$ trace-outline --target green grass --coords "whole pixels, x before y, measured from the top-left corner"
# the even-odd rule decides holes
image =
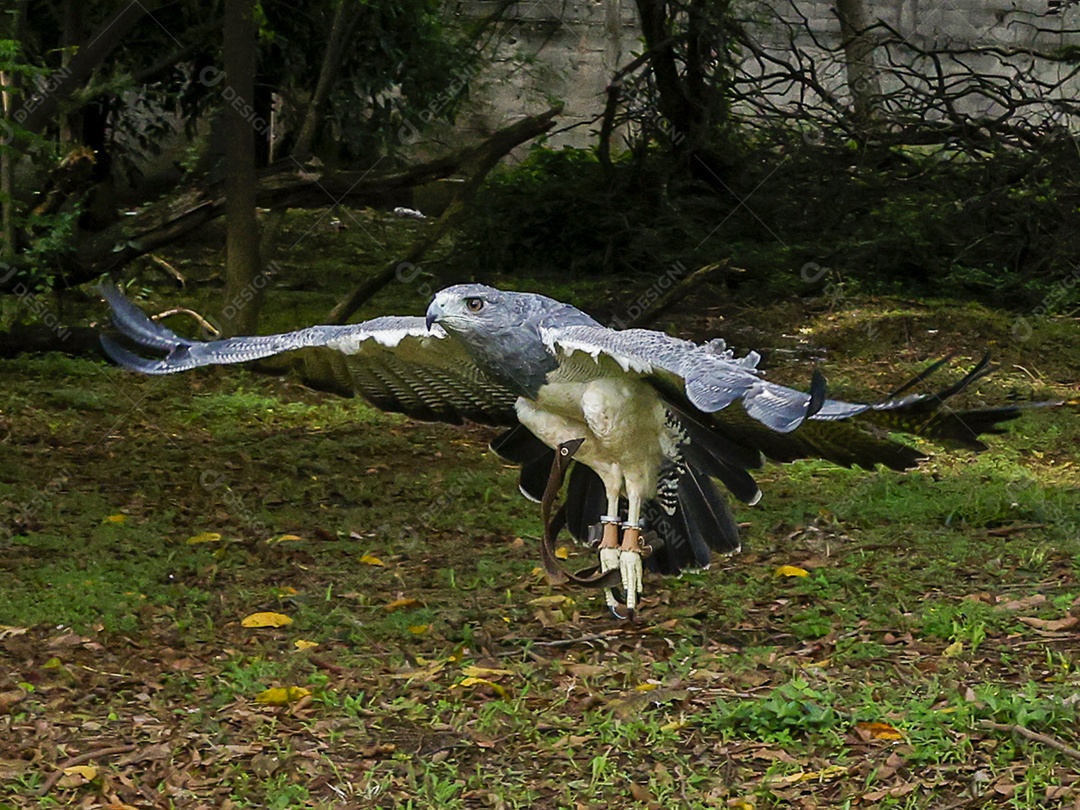
[[[637,800],[675,807],[823,807],[1054,806],[1046,797],[1068,789],[1077,763],[1050,747],[983,724],[1019,725],[1077,748],[1075,629],[1047,630],[1030,624],[1065,619],[1080,596],[1080,428],[1069,410],[1032,412],[980,455],[934,448],[932,461],[907,474],[836,469],[824,464],[769,465],[758,475],[766,497],[754,508],[737,506],[745,552],[679,578],[649,578],[642,624],[615,625],[597,594],[550,587],[537,572],[538,509],[517,494],[515,473],[483,452],[493,430],[424,425],[232,367],[155,380],[135,377],[95,362],[46,355],[0,364],[0,615],[0,808],[148,801],[129,781],[170,802],[245,807],[623,807]],[[973,358],[1011,316],[979,308],[942,309],[934,327],[921,307],[917,322],[887,301],[859,300],[827,313],[786,303],[741,316],[767,331],[759,345],[781,345],[792,322],[806,323],[815,344],[831,346],[830,384],[853,395],[888,391],[926,359],[954,349]],[[1077,329],[1044,319],[1022,346],[1000,339],[1003,366],[972,401],[1071,395],[1080,344]],[[133,762],[104,755],[94,782],[57,785],[45,799],[34,797],[55,765],[84,752],[133,742],[142,751],[167,737],[169,755]],[[332,297],[293,276],[282,298],[304,304],[274,316],[274,329],[307,324]],[[255,696],[276,686],[305,686],[311,698],[286,708],[258,704]],[[244,629],[241,619],[259,610],[285,613],[294,623],[277,629]],[[805,381],[806,367],[795,361],[770,370],[775,380]],[[883,322],[877,342],[854,345],[867,320]],[[858,723],[886,723],[900,738],[868,737]],[[940,330],[913,346],[911,324]],[[803,566],[806,577],[775,576],[782,565]],[[396,292],[385,308],[419,310]],[[533,601],[554,594],[573,599],[553,608]],[[171,293],[149,291],[156,303],[177,303]],[[188,543],[206,531],[221,539]]]

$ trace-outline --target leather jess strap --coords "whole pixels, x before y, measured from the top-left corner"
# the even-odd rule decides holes
[[[555,556],[555,542],[560,530],[565,524],[565,506],[555,511],[555,504],[565,476],[574,455],[582,445],[585,439],[576,439],[561,444],[556,448],[551,470],[541,503],[541,510],[544,529],[541,544],[541,556],[546,575],[551,584],[571,584],[584,587],[607,588],[620,586],[620,570],[601,571],[599,564],[574,572],[569,571]]]

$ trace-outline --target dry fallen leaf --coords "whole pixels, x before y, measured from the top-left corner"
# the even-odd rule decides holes
[[[634,782],[630,782],[629,787],[629,791],[634,800],[639,803],[652,804],[655,800],[648,787]]]
[[[13,690],[0,692],[0,714],[6,713],[16,704],[25,699],[28,693],[20,688]]]
[[[445,661],[435,661],[419,668],[405,670],[400,672],[389,673],[387,676],[393,679],[408,679],[406,680],[418,679],[423,682],[431,681],[442,671],[445,666]],[[422,664],[422,660],[418,655],[417,662]]]
[[[90,765],[74,765],[64,769],[64,774],[69,776],[74,775],[80,776],[87,781],[91,781],[97,777],[98,773],[98,767]]]
[[[258,612],[249,615],[243,619],[241,623],[243,627],[250,628],[282,627],[292,624],[293,620],[289,617],[283,614],[274,612]]]
[[[878,722],[858,722],[855,727],[860,733],[868,739],[893,740],[903,739],[903,734],[898,729],[886,723]]]
[[[806,577],[809,573],[807,570],[797,566],[789,565],[782,565],[775,569],[774,576],[781,577]]]
[[[413,598],[399,598],[383,606],[383,609],[388,612],[392,612],[400,609],[421,606],[422,603],[418,600]]]
[[[295,686],[287,687],[275,687],[267,689],[255,696],[255,701],[260,704],[278,706],[287,705],[311,694],[310,690],[303,687]]]
[[[918,787],[918,783],[914,782],[906,782],[894,786],[866,793],[862,797],[864,801],[873,802],[877,802],[886,797],[896,798],[900,798],[912,792]]]
[[[455,684],[453,688],[465,688],[481,686],[490,688],[501,697],[506,697],[508,693],[506,689],[500,685],[492,681],[485,678],[473,677],[466,677]]]
[[[31,768],[31,762],[19,759],[8,759],[0,758],[0,782],[11,779],[15,779],[26,773]]]
[[[994,609],[1012,611],[1029,609],[1043,604],[1047,602],[1047,597],[1043,594],[1035,594],[1029,596],[999,604]]]
[[[1050,632],[1057,632],[1070,629],[1080,623],[1080,618],[1073,616],[1068,616],[1064,618],[1055,620],[1047,620],[1034,617],[1017,617],[1018,621],[1037,629]]]

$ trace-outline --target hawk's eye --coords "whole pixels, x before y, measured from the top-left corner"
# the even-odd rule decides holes
[[[481,298],[475,297],[465,298],[465,303],[468,310],[473,313],[480,312],[484,306],[484,302]]]

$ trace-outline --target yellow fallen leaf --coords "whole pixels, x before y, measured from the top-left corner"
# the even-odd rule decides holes
[[[416,607],[422,605],[419,600],[411,598],[399,598],[383,606],[383,609],[388,612],[392,612],[403,608]]]
[[[647,682],[638,684],[634,689],[639,692],[646,692],[655,690],[659,688],[659,684]]]
[[[549,595],[530,600],[528,604],[543,607],[552,607],[567,604],[572,604],[574,600],[570,597],[565,595]]]
[[[255,696],[255,701],[260,704],[280,706],[295,702],[311,694],[310,690],[303,687],[295,686],[277,687],[267,689]]]
[[[186,543],[190,545],[205,543],[217,542],[221,540],[223,536],[219,533],[213,532],[203,532],[189,538]]]
[[[244,618],[241,623],[243,627],[250,628],[283,627],[292,624],[293,620],[289,617],[283,614],[274,612],[257,612]]]
[[[103,522],[105,523],[118,524],[124,524],[127,520],[127,515],[118,513],[106,517]]]
[[[659,730],[670,732],[680,730],[688,726],[689,724],[686,720],[680,719],[671,721],[661,726]]]
[[[362,564],[373,566],[385,566],[385,563],[377,557],[367,554],[363,554],[359,561]]]
[[[412,625],[407,628],[408,632],[414,635],[423,635],[430,629],[430,625],[424,624],[419,625]]]
[[[48,669],[59,669],[63,667],[62,663],[58,657],[51,657],[43,666],[43,668]]]
[[[886,723],[878,722],[859,722],[855,725],[857,729],[872,739],[891,740],[896,740],[903,739],[903,734],[896,728]]]
[[[789,565],[782,565],[775,569],[774,576],[779,577],[806,577],[809,573],[807,570],[797,566]]]
[[[473,677],[466,677],[453,686],[456,688],[463,688],[479,686],[485,686],[490,688],[501,697],[507,697],[507,690],[500,685],[485,678]]]
[[[98,768],[91,765],[74,765],[64,769],[64,774],[69,776],[74,775],[78,775],[90,782],[98,776]]]
[[[286,534],[271,538],[266,541],[269,544],[275,544],[285,542],[294,542],[303,540],[300,536],[293,534]]]
[[[317,642],[314,642],[302,639],[298,639],[294,642],[294,646],[300,651],[311,649],[319,646]]]
[[[848,769],[842,766],[835,766],[830,766],[818,771],[806,772],[802,772],[774,778],[770,781],[774,784],[794,784],[809,781],[825,781],[835,779],[848,773]]]
[[[468,665],[462,668],[462,673],[468,677],[487,678],[499,676],[513,676],[513,671],[505,669],[497,669],[482,667],[472,665]]]
[[[555,549],[554,555],[556,558],[565,560],[569,558],[569,551],[567,547],[562,546]]]
[[[942,655],[945,657],[954,657],[960,654],[964,650],[964,645],[962,641],[958,640],[949,645],[943,650]]]

